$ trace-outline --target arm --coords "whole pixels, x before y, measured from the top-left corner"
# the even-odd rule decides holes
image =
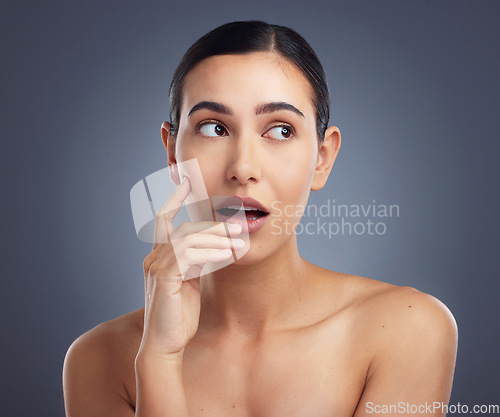
[[[377,351],[370,366],[365,387],[353,417],[382,416],[444,416],[446,409],[441,409],[441,403],[448,404],[451,392],[457,349],[457,326],[452,314],[444,304],[430,295],[406,288],[404,293],[400,293],[398,302],[392,303],[384,320],[385,324],[377,343]]]
[[[65,358],[63,372],[63,386],[66,417],[134,417],[134,410],[128,399],[127,392],[121,380],[116,359],[116,352],[113,352],[113,340],[105,325],[100,325],[76,339],[68,350]]]
[[[66,417],[173,417],[190,417],[182,380],[182,355],[174,355],[170,358],[140,352],[135,358],[136,384],[136,407],[134,408],[128,392],[124,385],[123,376],[130,360],[130,347],[125,346],[128,342],[128,334],[124,335],[111,328],[106,322],[79,337],[70,347],[66,355],[63,372],[63,383]]]
[[[161,417],[190,417],[189,408],[182,381],[182,355],[168,359],[163,356],[159,357],[139,353],[136,358],[135,362],[136,378],[137,400],[136,407],[136,417],[150,416]]]

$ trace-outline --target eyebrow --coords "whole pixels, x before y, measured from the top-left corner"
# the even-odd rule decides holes
[[[301,111],[291,104],[284,102],[271,102],[258,105],[255,110],[256,115],[272,113],[277,111],[284,110],[291,111],[305,118],[304,114]],[[229,115],[233,115],[232,110],[227,106],[221,103],[210,101],[201,101],[194,106],[188,113],[188,118],[196,111],[203,109],[207,109],[219,113]]]

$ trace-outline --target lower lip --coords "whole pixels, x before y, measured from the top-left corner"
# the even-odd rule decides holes
[[[240,221],[233,217],[229,217],[217,212],[216,216],[218,221],[226,221],[227,223],[238,224],[242,225],[242,231],[245,231],[249,233],[253,233],[259,230],[265,223],[269,214],[263,216],[255,219],[245,221]]]

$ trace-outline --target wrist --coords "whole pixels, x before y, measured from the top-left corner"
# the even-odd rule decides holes
[[[135,366],[144,366],[146,367],[151,364],[156,366],[164,364],[166,366],[178,366],[182,365],[184,349],[178,352],[166,353],[153,350],[141,347],[138,352],[135,359]]]

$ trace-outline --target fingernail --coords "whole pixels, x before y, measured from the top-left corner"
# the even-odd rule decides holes
[[[243,248],[245,245],[245,241],[241,239],[232,239],[233,246],[237,248]]]

